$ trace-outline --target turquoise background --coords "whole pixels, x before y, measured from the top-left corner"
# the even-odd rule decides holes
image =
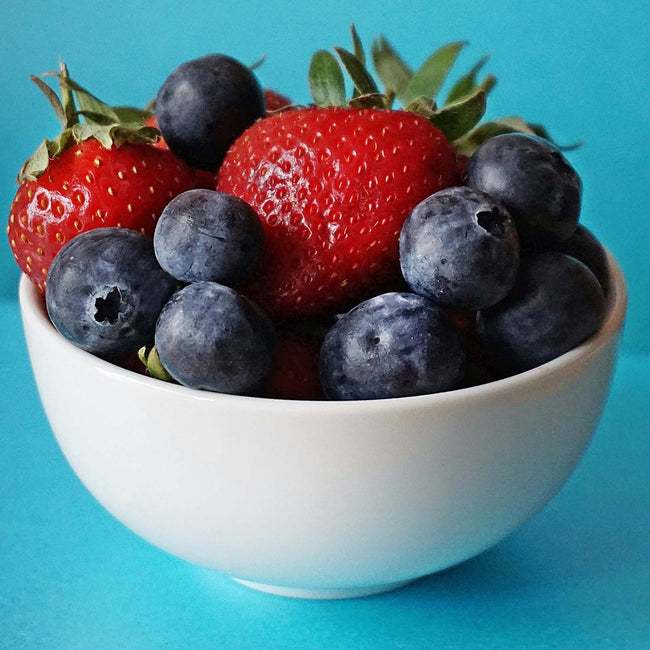
[[[344,603],[291,601],[252,592],[219,575],[172,558],[128,532],[96,503],[72,473],[53,439],[39,401],[26,354],[16,298],[19,273],[3,237],[0,246],[0,428],[0,648],[525,648],[650,648],[650,492],[646,475],[650,450],[650,339],[646,333],[650,322],[650,218],[646,194],[650,186],[649,141],[650,4],[643,2],[470,2],[349,2],[330,0],[326,3],[252,2],[65,3],[40,1],[2,3],[0,142],[0,203],[8,216],[17,171],[43,137],[56,135],[58,123],[28,75],[53,70],[62,56],[75,78],[110,103],[146,104],[175,65],[208,52],[225,52],[249,64],[267,55],[258,73],[262,83],[307,103],[306,73],[313,50],[349,43],[349,23],[354,22],[364,42],[383,32],[414,67],[436,47],[451,40],[469,40],[457,66],[460,72],[489,52],[489,68],[500,80],[490,99],[489,117],[514,114],[545,124],[559,143],[585,142],[568,156],[584,180],[583,222],[614,252],[626,272],[631,298],[623,351],[607,408],[586,456],[564,489],[538,516],[497,547],[464,564],[387,595]]]

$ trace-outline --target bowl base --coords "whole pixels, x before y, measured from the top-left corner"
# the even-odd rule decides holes
[[[396,589],[406,585],[414,581],[413,579],[378,585],[364,587],[344,588],[304,589],[279,586],[260,583],[232,577],[235,582],[250,588],[267,593],[288,598],[322,600],[347,599],[364,597],[382,593]]]

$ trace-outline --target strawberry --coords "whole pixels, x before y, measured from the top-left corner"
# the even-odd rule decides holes
[[[138,230],[152,236],[156,221],[168,201],[181,192],[197,186],[195,173],[169,151],[154,146],[160,133],[143,124],[143,114],[133,109],[112,109],[95,98],[69,78],[64,65],[58,75],[63,101],[41,80],[32,77],[44,91],[61,119],[63,131],[55,141],[44,141],[18,175],[20,184],[12,204],[7,231],[14,256],[19,266],[43,292],[51,261],[64,243],[81,232],[103,226],[120,226]],[[80,123],[79,115],[84,116],[86,123]],[[75,98],[81,109],[76,111]]]
[[[145,125],[158,130],[158,125],[157,120],[155,114],[152,113],[145,117],[144,122]],[[159,139],[151,144],[156,148],[168,150],[169,148],[162,135]]]
[[[419,202],[440,189],[460,183],[465,160],[482,141],[498,133],[518,131],[540,134],[540,128],[511,117],[478,125],[486,109],[486,97],[496,82],[491,74],[478,83],[477,76],[486,60],[485,56],[452,86],[445,102],[439,106],[435,98],[465,42],[451,43],[440,48],[414,73],[382,36],[372,44],[373,64],[386,89],[381,93],[365,66],[365,53],[353,26],[354,53],[334,47],[339,59],[324,49],[315,54],[310,65],[309,80],[315,107],[276,113],[256,122],[232,145],[219,172],[217,189],[241,197],[258,212],[266,231],[266,250],[261,270],[242,290],[276,318],[325,314],[346,309],[365,298],[400,285],[401,278],[398,267],[398,237],[403,221]],[[341,64],[353,81],[354,95],[348,102]],[[391,109],[396,98],[405,110]]]
[[[344,310],[364,298],[388,288],[399,278],[398,237],[403,221],[415,205],[431,194],[458,181],[453,149],[442,133],[425,118],[410,112],[334,107],[314,107],[280,113],[256,122],[232,146],[221,167],[217,189],[240,197],[257,211],[265,228],[265,252],[262,267],[243,291],[273,315],[283,317],[305,316]]]
[[[465,339],[468,339],[474,335],[475,327],[476,313],[462,309],[446,307],[444,310],[449,321],[451,321]]]
[[[464,185],[465,183],[466,175],[466,171],[469,159],[468,156],[461,154],[457,154],[457,166],[460,177]]]
[[[265,396],[280,399],[320,400],[325,398],[320,383],[318,366],[320,346],[319,340],[311,336],[288,331],[278,332],[276,343],[274,368],[268,381]]]
[[[267,114],[275,112],[287,108],[293,103],[288,97],[272,89],[264,88],[264,95]]]

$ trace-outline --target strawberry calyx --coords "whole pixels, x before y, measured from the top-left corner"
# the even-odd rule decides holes
[[[48,73],[43,76],[56,76],[59,86],[60,96],[43,80],[32,74],[31,78],[45,95],[62,125],[62,132],[55,139],[45,139],[22,167],[18,175],[18,182],[28,179],[35,180],[48,168],[49,161],[59,155],[70,146],[81,143],[89,139],[96,139],[107,149],[127,143],[153,143],[160,139],[160,130],[144,123],[150,112],[132,107],[112,107],[100,100],[70,78],[65,64],[61,63],[59,72]]]
[[[487,106],[487,97],[498,81],[494,75],[488,74],[479,80],[479,74],[489,59],[485,55],[453,84],[444,101],[440,101],[438,95],[467,41],[460,41],[449,43],[439,48],[414,72],[383,35],[373,41],[371,51],[372,62],[377,75],[383,86],[381,90],[368,70],[363,46],[354,25],[351,25],[353,52],[337,47],[332,48],[337,56],[326,50],[319,50],[313,55],[309,70],[309,85],[314,103],[320,107],[334,106],[391,110],[394,102],[398,101],[404,110],[424,116],[445,135],[459,155],[470,156],[481,143],[493,136],[506,133],[523,133],[540,136],[552,142],[547,130],[541,125],[529,123],[519,117],[509,116],[482,122]],[[352,97],[348,98],[343,70],[348,74],[353,86]],[[565,150],[576,148],[578,144],[558,148]]]
[[[156,348],[154,344],[148,346],[144,346],[138,350],[138,360],[142,363],[147,374],[157,379],[173,383],[177,383],[164,367],[161,361]]]

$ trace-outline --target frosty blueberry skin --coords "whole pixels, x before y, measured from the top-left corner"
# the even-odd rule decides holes
[[[468,186],[487,193],[504,205],[514,219],[522,243],[527,247],[559,243],[568,239],[574,232],[580,215],[582,184],[579,176],[559,150],[548,141],[538,137],[521,134],[505,134],[490,138],[478,147],[468,161],[466,173]]]
[[[252,395],[260,390],[272,370],[274,347],[274,332],[270,321],[254,304],[230,288],[213,282],[202,281],[191,284],[174,294],[160,313],[155,332],[155,345],[163,366],[176,381],[188,387],[229,394]]]
[[[609,265],[606,252],[602,245],[590,230],[581,224],[578,224],[575,233],[565,242],[557,246],[555,250],[571,256],[577,259],[586,265],[595,275],[604,291],[606,296],[609,291]]]
[[[234,59],[224,55],[212,54],[185,63],[177,67],[165,80],[156,97],[155,108],[156,119],[164,139],[175,154],[193,167],[213,171],[218,169],[229,147],[240,134],[257,119],[265,115],[265,104],[263,91],[250,69]]]
[[[400,263],[405,280],[415,292],[432,300],[441,305],[474,311],[491,306],[504,298],[514,284],[519,264],[519,238],[512,219],[504,207],[485,194],[466,187],[454,187],[437,192],[417,205],[406,220],[402,228],[399,241]]]
[[[513,373],[537,367],[571,350],[597,332],[603,322],[606,310],[604,293],[596,277],[583,263],[574,258],[558,252],[550,251],[533,255],[523,260],[515,286],[506,299],[491,308],[478,312],[476,332],[486,356],[496,368]]]
[[[414,294],[393,292],[372,298],[358,305],[339,320],[326,335],[320,353],[320,377],[326,397],[336,400],[358,400],[400,397],[432,393],[451,389],[459,385],[464,375],[465,354],[459,333],[446,319],[442,310],[429,300]]]
[[[154,234],[154,250],[160,265],[177,279],[186,282],[206,280],[237,287],[250,277],[260,260],[263,243],[263,226],[255,211],[244,201],[234,196],[206,189],[193,189],[182,193],[170,201],[157,222]]]
[[[46,288],[46,307],[51,321],[60,333],[80,348],[99,356],[110,358],[130,353],[152,340],[158,314],[176,287],[176,280],[161,269],[155,257],[150,239],[139,232],[125,228],[107,227],[81,233],[63,246],[50,266]]]

